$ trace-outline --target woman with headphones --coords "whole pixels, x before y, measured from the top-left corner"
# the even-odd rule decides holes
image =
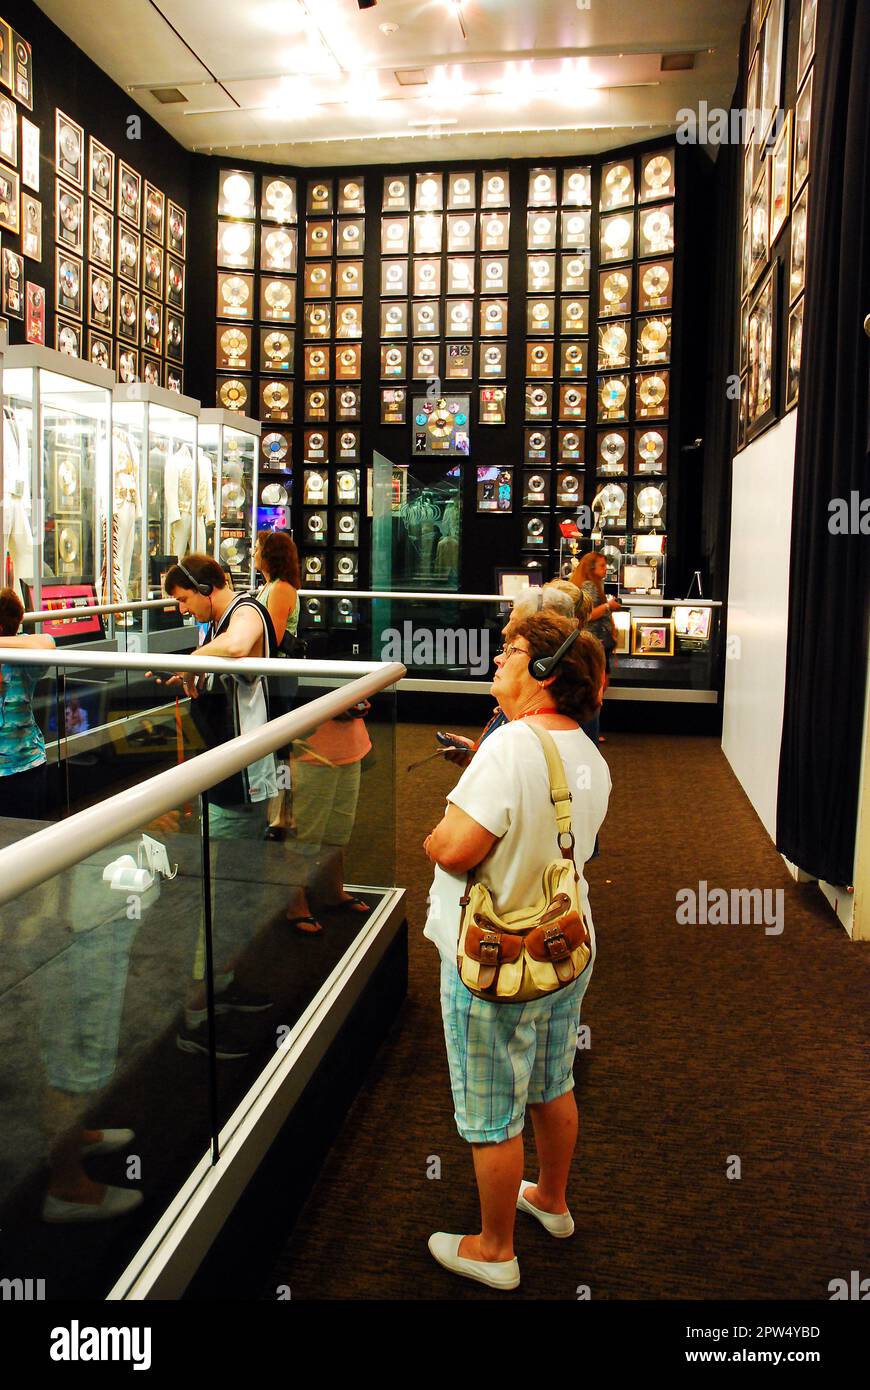
[[[456,1121],[461,1135],[471,1143],[481,1208],[481,1233],[462,1236],[439,1232],[430,1239],[430,1252],[449,1270],[500,1289],[516,1288],[520,1277],[513,1242],[516,1208],[537,1219],[555,1238],[574,1232],[565,1194],[578,1128],[573,1076],[581,1001],[591,976],[595,956],[594,933],[583,866],[593,852],[596,835],[605,817],[610,790],[608,765],[580,727],[600,705],[604,679],[602,644],[568,619],[546,611],[511,615],[491,690],[509,721],[483,742],[449,798],[446,814],[423,845],[435,868],[425,933],[441,953],[441,1000]],[[473,995],[460,980],[456,957],[463,897],[469,872],[489,888],[502,918],[540,900],[543,873],[553,858],[556,836],[548,763],[533,725],[549,731],[561,757],[572,798],[571,815],[584,916],[591,936],[592,956],[581,976],[562,990],[526,1003],[494,1002]],[[537,1181],[524,1182],[523,1129],[527,1105],[531,1112],[539,1162]]]

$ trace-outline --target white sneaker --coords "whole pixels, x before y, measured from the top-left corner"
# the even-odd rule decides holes
[[[438,1263],[452,1272],[502,1290],[511,1290],[519,1287],[520,1275],[517,1257],[509,1261],[489,1262],[468,1259],[459,1256],[458,1251],[463,1236],[436,1231],[428,1240],[428,1249]]]
[[[522,1180],[520,1186],[517,1202],[518,1209],[534,1216],[550,1234],[557,1238],[569,1238],[574,1232],[575,1226],[570,1213],[552,1214],[539,1209],[526,1199],[525,1194],[526,1190],[537,1185],[529,1180]]]
[[[135,1137],[134,1130],[127,1128],[122,1129],[102,1129],[103,1139],[82,1144],[81,1149],[83,1156],[87,1157],[119,1151],[130,1145]]]
[[[42,1219],[50,1224],[97,1222],[111,1219],[128,1214],[140,1206],[145,1199],[141,1190],[107,1186],[103,1201],[95,1205],[64,1200],[49,1194],[45,1197],[42,1208]]]

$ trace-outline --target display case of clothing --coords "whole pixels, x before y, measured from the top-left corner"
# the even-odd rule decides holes
[[[213,543],[208,548],[218,561],[229,569],[235,588],[242,589],[252,587],[254,580],[253,565],[254,535],[256,528],[255,500],[258,495],[260,423],[236,412],[217,408],[202,410],[200,418],[200,452],[208,461],[213,481],[212,511],[215,521]]]
[[[97,589],[109,563],[105,518],[111,487],[111,395],[115,373],[41,346],[19,346],[6,349],[3,376],[2,533],[2,582],[16,588],[29,607],[44,607],[43,594],[58,601],[74,587],[81,602],[83,585]]]

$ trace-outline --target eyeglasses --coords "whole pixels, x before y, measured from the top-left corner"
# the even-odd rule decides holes
[[[514,653],[518,652],[529,657],[531,653],[520,647],[515,645],[511,645],[501,648],[495,653],[496,657],[503,657],[508,660]]]

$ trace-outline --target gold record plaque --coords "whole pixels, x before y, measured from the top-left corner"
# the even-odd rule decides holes
[[[138,228],[140,221],[141,199],[141,176],[121,159],[118,168],[118,215],[132,226]]]
[[[81,190],[84,186],[84,162],[85,146],[83,127],[56,108],[55,135],[55,168],[57,173],[74,184]]]
[[[349,261],[340,263],[336,268],[335,293],[337,299],[361,297],[363,292],[363,261]]]
[[[333,253],[333,229],[331,221],[319,220],[309,220],[306,225],[306,257],[330,257]]]
[[[561,288],[563,293],[588,293],[590,284],[590,253],[562,256]]]
[[[440,306],[438,301],[415,301],[412,306],[413,334],[414,338],[439,336],[440,328]]]
[[[635,414],[638,419],[667,417],[669,409],[669,371],[663,370],[650,373],[639,374],[636,378],[636,391]]]
[[[384,178],[382,207],[384,211],[395,211],[410,212],[410,183],[407,175],[392,175]]]
[[[185,286],[186,280],[185,263],[176,258],[167,252],[165,260],[165,295],[166,301],[171,307],[183,311],[185,302]]]
[[[304,377],[306,381],[327,379],[329,375],[329,352],[327,346],[312,346],[306,345],[303,352],[304,366]]]
[[[588,344],[584,342],[568,342],[561,345],[560,376],[565,377],[578,377],[587,375],[588,353]]]
[[[461,171],[450,174],[448,178],[448,194],[447,205],[450,210],[472,209],[475,205],[476,176],[473,171]]]
[[[618,161],[604,165],[602,172],[600,208],[602,212],[619,208],[630,207],[634,201],[634,176],[631,162]]]
[[[165,316],[165,354],[168,359],[179,364],[183,362],[184,346],[184,318],[178,313],[167,308]]]
[[[253,301],[254,279],[253,275],[232,273],[219,273],[217,279],[217,318],[230,318],[244,320],[253,320]]]
[[[145,235],[162,246],[165,238],[165,223],[166,201],[164,193],[146,180],[144,187],[144,229]]]
[[[486,293],[505,293],[508,282],[508,257],[486,257],[482,263],[482,291]]]
[[[88,324],[111,334],[113,326],[113,278],[98,267],[90,266],[88,272]]]
[[[253,219],[255,215],[255,176],[245,170],[221,170],[219,178],[218,216],[234,219]]]
[[[119,285],[118,289],[116,315],[116,336],[138,348],[139,340],[140,296],[138,291]]]
[[[670,308],[672,304],[673,286],[673,261],[667,260],[639,268],[638,310],[642,312],[658,309]]]
[[[532,378],[539,377],[552,378],[554,374],[553,344],[548,342],[528,344],[526,350],[526,378]]]
[[[359,422],[361,418],[361,386],[342,385],[336,388],[336,419],[343,421]]]
[[[143,257],[143,288],[145,292],[159,298],[163,298],[163,252],[160,246],[155,243],[145,239]]]
[[[223,380],[219,379],[217,393],[217,404],[229,410],[244,413],[250,397],[250,382],[239,378],[234,377]]]
[[[482,181],[481,208],[507,208],[510,202],[508,169],[483,171]]]
[[[481,343],[479,349],[480,377],[485,379],[506,377],[506,370],[507,356],[505,343]]]
[[[628,439],[627,430],[611,430],[598,435],[598,449],[597,466],[599,473],[614,475],[626,475],[628,471],[627,461]]]
[[[280,227],[264,230],[261,245],[261,265],[264,272],[295,273],[297,268],[297,229]]]
[[[380,337],[385,338],[406,337],[408,333],[408,306],[406,302],[398,302],[382,304],[380,310]]]
[[[331,335],[331,306],[327,303],[313,302],[305,305],[303,316],[304,338],[317,340],[328,339]]]
[[[659,256],[672,253],[674,249],[674,228],[673,224],[674,212],[673,203],[668,203],[641,212],[639,216],[639,244],[638,253],[640,257]]]
[[[142,338],[140,346],[145,350],[153,354],[162,355],[163,351],[163,312],[162,305],[143,294],[142,303]]]
[[[332,294],[333,272],[332,263],[310,263],[306,265],[304,276],[304,295],[306,299],[330,299]]]
[[[280,176],[276,177],[264,176],[262,180],[260,214],[262,221],[292,224],[297,221],[297,195],[295,178],[288,176]]]
[[[615,322],[600,324],[598,331],[598,371],[608,371],[628,365],[630,352],[629,321],[613,321]]]
[[[89,209],[88,257],[91,263],[98,265],[110,272],[114,269],[114,218],[110,212],[91,200]]]
[[[670,360],[671,342],[671,317],[670,314],[643,319],[638,325],[637,361],[639,365],[651,365],[658,362],[666,362]]]
[[[260,342],[260,359],[261,371],[271,374],[288,373],[292,372],[294,359],[294,343],[293,334],[279,329],[261,329]]]
[[[81,258],[57,249],[56,254],[55,299],[57,310],[78,319],[82,318],[82,290],[83,264]]]
[[[251,366],[251,329],[243,325],[235,325],[227,326],[219,324],[216,329],[217,341],[217,350],[216,363],[218,371],[235,373],[249,371]]]
[[[130,384],[139,380],[139,355],[138,350],[121,343],[117,343],[117,375],[120,381],[125,384]]]
[[[662,474],[666,472],[667,460],[667,427],[653,429],[635,429],[635,472],[642,474]]]
[[[674,165],[674,154],[673,150],[655,152],[642,158],[639,191],[639,202],[643,203],[664,198],[673,198],[675,194]]]
[[[186,211],[170,199],[167,206],[167,248],[182,259],[186,258]]]
[[[224,221],[219,220],[217,226],[217,263],[219,267],[247,270],[252,270],[254,266],[255,239],[253,226],[248,223]]]
[[[561,219],[561,245],[564,250],[589,251],[591,247],[591,213],[587,211],[563,211]]]
[[[600,218],[600,259],[602,263],[631,259],[633,252],[633,218],[620,212],[605,216]]]
[[[18,173],[0,164],[0,226],[6,229],[15,235],[20,235],[20,179]]]
[[[55,238],[58,244],[75,253],[81,254],[83,249],[84,198],[82,193],[71,188],[58,180],[56,184],[56,217]]]
[[[591,207],[591,166],[582,166],[577,168],[565,169],[563,173],[562,194],[562,206],[567,207]]]
[[[481,249],[484,253],[495,252],[502,252],[506,253],[509,249],[509,238],[510,216],[509,212],[482,212],[480,223]]]
[[[365,224],[363,218],[345,218],[339,220],[336,236],[336,255],[343,258],[363,255],[365,240]]]
[[[364,191],[364,181],[362,175],[356,175],[350,178],[343,177],[339,179],[338,190],[338,212],[345,215],[364,212],[365,208]]]
[[[527,291],[534,294],[549,293],[555,292],[556,270],[556,256],[548,254],[529,256],[527,264]]]
[[[443,209],[443,176],[439,173],[418,173],[415,178],[415,211],[434,211]]]
[[[296,307],[296,286],[294,280],[277,277],[261,277],[260,286],[260,317],[262,321],[287,323],[295,321]]]
[[[529,176],[528,199],[528,208],[534,208],[544,206],[554,206],[557,202],[557,176],[555,168],[541,168],[531,170]]]
[[[507,332],[508,310],[508,301],[504,299],[487,299],[480,302],[480,337],[504,336]]]
[[[599,316],[610,317],[631,313],[632,267],[628,266],[617,270],[599,272]]]
[[[88,189],[90,198],[98,201],[111,211],[114,207],[115,163],[115,154],[92,136],[89,139],[89,166]]]
[[[449,343],[446,348],[447,354],[446,377],[451,380],[461,379],[468,380],[472,374],[472,352],[470,343]]]
[[[626,374],[612,377],[599,378],[598,389],[598,421],[616,421],[627,420],[628,414],[629,381]]]
[[[288,422],[292,421],[292,397],[290,385],[285,381],[269,379],[262,382],[260,390],[262,411],[265,419]],[[325,396],[325,392],[320,392],[320,396]]]
[[[361,346],[357,344],[341,346],[335,348],[335,376],[337,380],[359,380],[361,376]]]
[[[450,256],[447,260],[447,294],[473,294],[475,285],[475,261],[473,257]]]
[[[30,194],[22,192],[21,197],[21,224],[22,252],[28,258],[38,262],[42,260],[42,207],[41,202]]]
[[[362,339],[362,303],[357,303],[336,305],[336,338]]]
[[[307,213],[312,214],[332,214],[334,210],[333,205],[333,188],[332,181],[327,178],[309,182],[307,198]]]

